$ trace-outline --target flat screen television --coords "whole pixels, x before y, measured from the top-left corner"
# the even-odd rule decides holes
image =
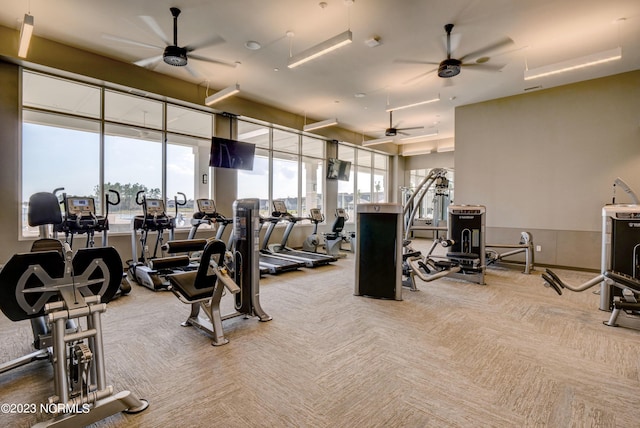
[[[209,165],[212,167],[236,169],[249,170],[253,170],[253,165],[255,153],[255,145],[250,143],[233,140],[213,136],[212,140]]]
[[[327,177],[329,179],[335,179],[345,181],[349,180],[351,166],[351,162],[347,161],[343,161],[338,159],[332,158],[328,158]]]

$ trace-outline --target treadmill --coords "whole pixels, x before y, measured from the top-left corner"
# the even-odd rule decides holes
[[[302,262],[307,267],[311,268],[328,264],[337,261],[337,257],[325,254],[316,253],[302,250],[295,250],[286,246],[290,234],[294,226],[299,221],[307,219],[294,216],[288,212],[284,200],[273,200],[274,211],[273,216],[270,220],[270,225],[265,237],[262,250],[266,250],[268,246],[268,241],[275,226],[281,219],[285,219],[289,222],[285,230],[281,243],[272,245],[268,248],[273,255],[285,257],[290,260]]]
[[[296,270],[306,265],[299,261],[290,259],[271,253],[266,247],[270,233],[268,228],[261,250],[260,248],[259,263],[261,272],[265,269],[267,273],[274,274]],[[260,220],[260,229],[266,220],[261,217]]]
[[[214,201],[210,199],[198,199],[197,202],[198,211],[194,215],[191,221],[192,225],[188,239],[193,239],[199,225],[216,223],[218,225],[215,237],[215,239],[221,240],[225,231],[227,226],[233,224],[233,219],[225,217],[225,216],[217,212],[216,206]],[[271,264],[262,264],[262,258],[259,267],[261,275],[269,273],[277,273],[275,267]],[[232,230],[226,245],[228,251],[233,251],[234,243],[234,234]]]

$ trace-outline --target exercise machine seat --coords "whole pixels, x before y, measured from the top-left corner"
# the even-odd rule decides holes
[[[62,217],[60,208],[60,204],[56,195],[50,192],[39,192],[32,195],[29,200],[28,217],[28,224],[31,226],[39,226],[51,224],[54,225],[58,225],[62,223]]]
[[[604,271],[604,276],[610,279],[626,288],[628,288],[637,294],[640,294],[640,280],[629,275],[620,272],[612,271]]]
[[[478,259],[479,255],[474,253],[456,252],[449,252],[445,255],[449,258],[471,260]]]
[[[325,234],[325,237],[329,239],[336,239],[341,236],[341,234],[344,228],[345,222],[345,218],[341,216],[337,216],[339,217],[336,217],[332,225],[332,227],[331,232]]]
[[[33,242],[31,249],[31,252],[54,251],[58,251],[61,257],[63,256],[63,245],[59,240],[51,238],[42,238]]]
[[[220,240],[212,239],[204,247],[197,270],[166,275],[173,289],[189,302],[193,302],[204,299],[211,298],[215,285],[217,277],[216,273],[211,273],[209,268],[212,258],[219,256],[218,261],[223,260],[226,249],[226,245]]]

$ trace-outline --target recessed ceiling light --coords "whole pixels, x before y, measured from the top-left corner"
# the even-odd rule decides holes
[[[259,42],[252,40],[248,40],[250,41],[245,42],[245,47],[250,50],[258,50],[261,48],[261,44]]]
[[[357,98],[362,98],[366,97],[366,94],[361,92],[359,93],[354,94],[354,97]]]

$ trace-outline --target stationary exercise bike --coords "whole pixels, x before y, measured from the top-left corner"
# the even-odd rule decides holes
[[[174,217],[167,215],[164,200],[155,198],[148,198],[144,195],[144,191],[139,191],[136,195],[136,203],[142,207],[143,215],[134,217],[132,221],[132,251],[133,259],[129,263],[128,271],[131,278],[141,285],[155,291],[167,288],[169,284],[165,276],[177,269],[182,269],[188,267],[190,263],[189,256],[177,256],[167,257],[163,252],[164,232],[168,231],[169,241],[174,241],[175,218],[177,217],[179,206],[186,205],[186,195],[182,193],[177,193],[183,197],[179,202],[177,194],[174,199],[176,216]],[[153,252],[149,251],[148,239],[151,232],[156,233],[156,239],[153,248]]]
[[[325,247],[327,254],[339,257],[346,257],[346,254],[341,252],[343,243],[349,243],[351,251],[355,252],[355,233],[346,234],[344,230],[345,225],[349,218],[347,212],[342,208],[336,208],[335,218],[329,233],[325,233],[324,237],[325,243]]]
[[[318,252],[318,248],[321,244],[321,238],[318,232],[318,225],[324,221],[324,216],[318,208],[311,208],[309,212],[310,216],[309,218],[314,226],[312,233],[307,237],[303,243],[302,248],[304,251],[313,252]]]
[[[318,247],[322,245],[328,255],[339,258],[347,257],[345,253],[340,252],[342,242],[347,239],[343,233],[344,225],[347,218],[344,209],[336,209],[336,217],[332,225],[331,231],[320,235],[318,232],[318,225],[324,221],[325,217],[318,208],[310,208],[310,219],[314,226],[312,234],[308,236],[304,242],[302,247],[304,251],[314,252],[318,252]]]

